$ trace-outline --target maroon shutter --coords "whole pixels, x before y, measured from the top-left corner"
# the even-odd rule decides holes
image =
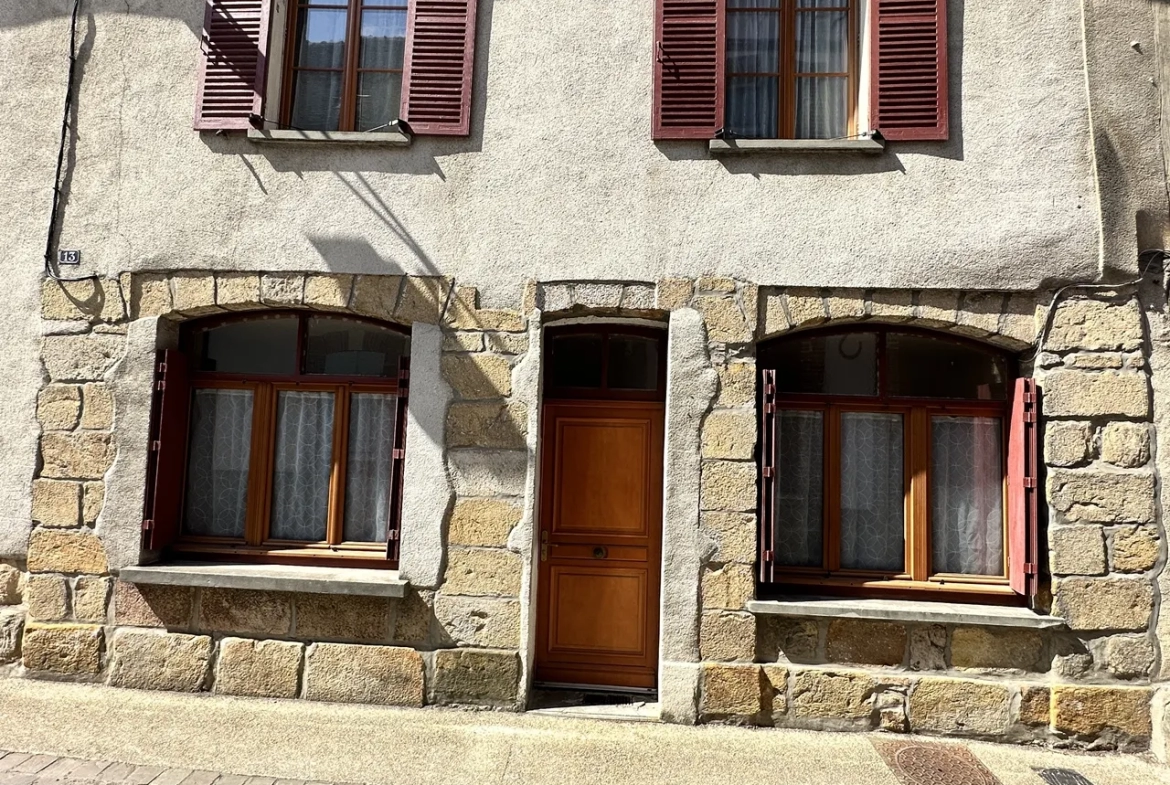
[[[392,457],[392,476],[390,508],[387,536],[387,559],[395,561],[399,558],[406,441],[408,399],[409,395],[409,358],[402,357],[399,376],[396,416]]]
[[[251,115],[263,115],[263,97],[266,85],[270,0],[206,0],[205,20],[201,43],[202,54],[199,70],[196,114],[194,126],[197,130],[247,130],[251,125]]]
[[[1039,401],[1035,380],[1030,378],[1016,380],[1010,415],[1008,442],[1008,515],[1009,581],[1014,592],[1028,596],[1035,596],[1038,587],[1039,513],[1039,479],[1038,422]]]
[[[175,350],[159,352],[156,373],[154,414],[150,435],[146,514],[143,524],[144,546],[151,550],[162,550],[178,536],[181,519],[190,395],[187,359],[183,353]]]
[[[723,125],[724,101],[725,0],[656,0],[652,133],[652,139],[712,139]]]
[[[412,0],[409,6],[402,93],[401,117],[408,122],[411,131],[419,134],[465,136],[469,134],[476,23],[476,0]]]
[[[774,519],[776,482],[776,370],[763,370],[761,374],[760,444],[759,477],[759,535],[760,541],[759,578],[762,583],[772,582],[774,574],[775,523]]]
[[[889,140],[944,140],[948,138],[948,88],[946,0],[871,0],[872,69],[871,78],[872,127]]]

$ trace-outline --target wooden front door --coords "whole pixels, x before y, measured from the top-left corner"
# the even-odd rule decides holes
[[[545,400],[542,427],[542,496],[539,538],[538,638],[536,652],[535,676],[537,683],[647,689],[657,687],[663,462],[664,402],[657,400],[611,400],[622,395],[599,390],[595,400]],[[657,383],[657,371],[650,377]]]

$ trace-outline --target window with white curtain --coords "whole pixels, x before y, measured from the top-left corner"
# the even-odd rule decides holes
[[[725,132],[736,138],[832,139],[850,136],[856,126],[857,0],[727,0]]]

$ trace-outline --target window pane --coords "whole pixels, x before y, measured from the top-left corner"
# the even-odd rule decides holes
[[[280,391],[278,395],[270,539],[322,541],[326,536],[329,487],[332,459],[334,396],[332,392]]]
[[[343,9],[302,9],[299,20],[298,50],[297,65],[303,68],[342,68],[344,64],[347,11]]]
[[[778,128],[779,79],[773,77],[736,77],[728,80],[726,119],[727,130],[735,136],[746,138],[778,138]]]
[[[221,326],[197,331],[194,335],[194,350],[197,370],[210,372],[243,373],[252,375],[297,374],[296,350],[298,322],[296,317],[280,317],[228,323]]]
[[[603,336],[599,334],[578,334],[557,336],[553,338],[550,346],[551,362],[551,387],[600,388],[602,383]]]
[[[391,395],[377,394],[353,394],[350,401],[349,447],[346,471],[346,494],[343,536],[345,541],[358,542],[385,542],[389,518],[392,482],[392,459],[395,436],[397,398]]]
[[[402,74],[397,72],[364,72],[359,74],[359,89],[357,107],[356,130],[361,131],[381,130],[398,119],[401,107],[401,86]]]
[[[409,355],[409,337],[391,329],[344,319],[310,318],[307,325],[306,340],[305,373],[319,374],[394,378],[398,376],[401,357]]]
[[[933,417],[931,423],[931,472],[930,481],[933,572],[1004,576],[1003,456],[1001,419],[995,418],[966,417]]]
[[[324,131],[338,131],[339,122],[342,86],[342,76],[341,72],[317,71],[296,71],[295,76],[295,85],[290,120],[290,125],[297,130]]]
[[[626,335],[611,335],[609,342],[609,351],[608,386],[612,389],[637,390],[656,390],[658,386],[659,341],[651,338]]]
[[[848,11],[817,11],[797,14],[796,27],[796,73],[837,73],[848,72],[849,26]]]
[[[185,499],[184,531],[191,535],[243,538],[245,529],[253,403],[252,390],[210,389],[194,390],[191,408],[187,477]]]
[[[362,13],[360,67],[374,69],[399,69],[403,68],[406,31],[406,10],[367,10]]]
[[[877,334],[860,332],[837,335],[817,336],[777,342],[763,347],[760,352],[760,367],[777,370],[777,389],[784,393],[872,396],[877,395]]]
[[[780,0],[727,0],[727,8],[769,8],[778,9],[780,6]]]
[[[850,0],[798,0],[797,5],[798,8],[838,8],[847,9],[850,5]]]
[[[841,564],[843,568],[903,572],[905,565],[905,548],[904,533],[905,517],[903,471],[903,416],[896,414],[872,413],[842,413],[841,418]]]
[[[983,350],[974,345],[910,333],[890,333],[887,338],[889,389],[890,395],[958,399],[1003,400],[1007,398],[1009,375],[1006,360],[996,353]]]
[[[829,139],[845,137],[848,133],[849,110],[848,87],[848,77],[803,77],[796,80],[796,137],[804,139]]]
[[[747,13],[729,13],[727,19],[727,30],[726,51],[728,73],[777,73],[779,69],[779,52],[780,18],[778,13],[751,12]]]
[[[777,473],[775,503],[775,534],[774,545],[776,565],[792,567],[818,567],[823,565],[823,416],[822,412],[780,411],[777,423]]]

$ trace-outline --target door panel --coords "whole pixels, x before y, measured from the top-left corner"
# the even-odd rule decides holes
[[[661,542],[662,474],[664,404],[657,402],[588,402],[548,401],[543,413],[541,537],[536,670],[537,682],[648,688],[655,687],[658,645],[659,569]]]

